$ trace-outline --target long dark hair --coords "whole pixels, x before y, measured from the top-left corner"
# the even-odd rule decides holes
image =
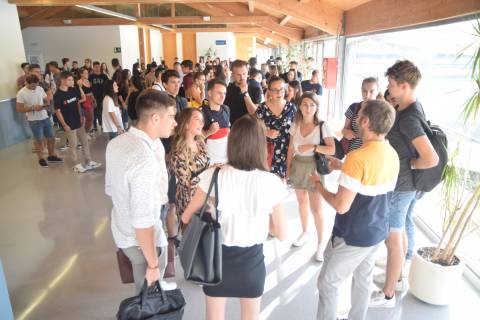
[[[226,77],[225,75],[223,66],[220,64],[215,67],[215,69],[214,73],[215,79],[223,80],[221,81],[226,82]]]
[[[115,93],[114,89],[114,85],[115,81],[114,81],[110,79],[104,81],[103,87],[104,97],[107,96],[108,96],[113,99],[115,105],[118,106],[118,93]]]
[[[267,171],[267,162],[266,129],[265,125],[256,116],[247,114],[241,117],[234,123],[229,134],[227,149],[228,163],[233,167],[240,170],[250,171],[256,169],[264,171]]]
[[[296,80],[288,82],[288,86],[293,88],[295,93],[294,96],[291,101],[288,101],[297,105],[298,107],[298,104],[299,100],[302,95],[302,89],[300,81]]]
[[[298,100],[297,109],[294,120],[295,124],[297,125],[301,123],[303,119],[303,115],[300,106],[303,101],[303,100],[307,98],[312,100],[315,104],[316,105],[316,109],[313,120],[315,125],[320,125],[319,114],[320,103],[316,94],[312,92],[308,91],[304,93],[303,93],[299,99]]]

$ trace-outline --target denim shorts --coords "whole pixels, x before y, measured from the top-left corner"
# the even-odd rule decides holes
[[[394,232],[403,231],[405,228],[406,219],[408,211],[411,206],[412,202],[416,200],[416,191],[399,192],[395,191],[392,195],[390,203],[389,220],[389,231]]]
[[[45,138],[54,138],[54,132],[53,127],[49,118],[47,118],[42,120],[28,121],[30,127],[33,134],[34,139],[37,140],[42,140]]]

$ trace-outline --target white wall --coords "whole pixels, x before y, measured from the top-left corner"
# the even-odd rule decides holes
[[[132,70],[132,65],[139,60],[140,54],[139,50],[139,46],[138,27],[134,25],[122,25],[118,27],[120,31],[121,55],[121,64],[124,69]]]
[[[22,36],[17,9],[15,5],[8,4],[6,0],[0,0],[0,18],[2,29],[1,35],[2,47],[0,51],[0,75],[0,100],[15,98],[16,92],[16,79],[22,74],[20,66],[21,63],[26,61],[24,46],[22,40]]]
[[[67,27],[33,27],[27,28],[22,31],[26,55],[32,54],[37,55],[41,58],[41,66],[43,70],[45,62],[56,61],[61,65],[61,58],[68,57],[70,61],[77,60],[81,66],[86,57],[106,63],[111,70],[111,59],[115,57],[122,61],[122,54],[113,52],[115,47],[121,47],[120,34],[119,26],[69,26]],[[137,35],[137,49],[138,47],[138,33]]]
[[[157,62],[157,64],[161,62],[162,59],[164,59],[163,46],[163,40],[162,35],[160,31],[151,29],[150,31],[150,35],[151,53],[152,59]]]
[[[196,32],[196,41],[197,57],[206,56],[206,52],[211,48],[216,52],[211,54],[212,58],[216,57],[220,57],[222,60],[230,58],[234,59],[236,56],[236,46],[235,37],[233,33],[229,32]],[[227,45],[216,45],[216,40],[225,40]]]

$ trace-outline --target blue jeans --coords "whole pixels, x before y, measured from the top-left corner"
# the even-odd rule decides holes
[[[111,140],[118,136],[118,132],[108,132],[109,141],[110,140]]]
[[[42,140],[45,138],[49,139],[54,137],[55,136],[51,122],[49,118],[47,118],[42,120],[28,121],[30,127],[34,138],[36,140]]]
[[[389,226],[390,232],[406,231],[408,241],[408,245],[406,258],[410,260],[413,253],[414,243],[414,235],[413,212],[417,200],[416,196],[417,192],[415,191],[410,191],[404,192],[397,191],[393,192],[390,204],[389,221]]]

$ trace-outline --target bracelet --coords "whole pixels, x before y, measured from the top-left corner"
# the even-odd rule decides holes
[[[156,266],[152,267],[151,267],[147,265],[147,269],[154,270],[159,268],[158,263]]]

